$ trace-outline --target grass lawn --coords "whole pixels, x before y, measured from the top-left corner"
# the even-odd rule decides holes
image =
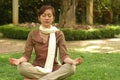
[[[77,66],[77,70],[76,70],[75,74],[68,78],[67,80],[120,80],[120,54],[118,53],[112,53],[110,54],[106,53],[102,54],[92,53],[78,52],[71,50],[69,50],[70,54],[70,55],[72,58],[76,58],[80,56],[83,58],[83,63],[81,65]],[[17,68],[13,66],[10,65],[8,61],[8,58],[13,57],[18,58],[22,55],[19,53],[10,53],[8,54],[0,54],[0,80],[23,80],[23,77],[19,75],[18,71],[17,73]]]

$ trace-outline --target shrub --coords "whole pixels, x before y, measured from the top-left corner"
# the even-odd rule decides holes
[[[83,40],[87,39],[87,34],[85,30],[78,30],[66,29],[62,29],[63,32],[65,36],[66,40]]]
[[[26,28],[21,27],[23,28],[10,24],[9,25],[5,25],[0,27],[0,32],[3,33],[3,36],[8,38],[19,39],[26,39],[28,35],[28,33],[32,30],[34,29]]]
[[[67,41],[70,40],[79,40],[94,39],[100,39],[109,38],[113,38],[116,36],[114,35],[120,34],[120,27],[118,26],[119,27],[113,26],[108,26],[110,27],[100,28],[95,29],[83,30],[78,30],[66,29],[62,29],[62,30],[65,35]]]
[[[78,30],[66,28],[67,29],[61,29],[63,32],[67,41],[80,40],[93,39],[97,39],[110,38],[114,38],[116,34],[117,35],[120,34],[120,28],[119,26],[115,27],[117,26],[108,26],[110,27],[100,28],[94,29],[84,30],[76,29]],[[16,26],[12,24],[8,24],[10,25],[6,25],[0,26],[0,31],[3,35],[4,37],[16,39],[26,39],[28,35],[29,32],[33,30],[39,28],[37,27],[32,28],[22,27]]]
[[[99,30],[97,29],[90,29],[86,31],[87,33],[87,39],[94,39],[101,38],[101,34]]]

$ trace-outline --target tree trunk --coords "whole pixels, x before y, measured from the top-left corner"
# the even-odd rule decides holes
[[[86,23],[91,25],[92,23],[93,25],[93,0],[86,0],[87,5],[86,10]]]
[[[19,11],[18,6],[18,0],[13,0],[12,4],[13,6],[13,24],[18,24],[19,20],[18,22],[19,18],[18,15]]]
[[[114,22],[112,23],[116,23],[119,24],[120,20],[119,21],[120,11],[120,0],[113,0],[111,1],[112,5],[113,16],[113,20]]]
[[[69,28],[73,28],[76,23],[76,18],[75,14],[76,8],[78,1],[79,0],[63,0],[61,5],[61,9],[59,19],[59,25],[60,27]]]

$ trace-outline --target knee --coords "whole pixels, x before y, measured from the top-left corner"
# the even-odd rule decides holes
[[[62,66],[66,69],[68,69],[66,70],[70,72],[68,73],[74,73],[76,68],[76,66],[71,64],[65,64]]]
[[[31,64],[27,62],[24,62],[20,63],[17,67],[18,72],[21,74],[27,71],[28,71],[27,68],[27,66],[31,65]]]

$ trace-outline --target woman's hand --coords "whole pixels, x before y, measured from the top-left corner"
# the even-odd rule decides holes
[[[82,63],[82,58],[78,58],[72,61],[73,66],[74,65],[78,65]]]
[[[18,59],[14,58],[9,58],[9,60],[10,64],[16,66],[22,62],[26,62],[28,60],[24,57],[22,57]]]
[[[9,58],[9,61],[11,65],[17,66],[19,63],[20,65],[20,63],[19,59],[11,58]]]
[[[75,65],[78,65],[82,63],[82,58],[72,59],[68,57],[66,58],[65,58],[64,62],[67,63],[77,66]]]

